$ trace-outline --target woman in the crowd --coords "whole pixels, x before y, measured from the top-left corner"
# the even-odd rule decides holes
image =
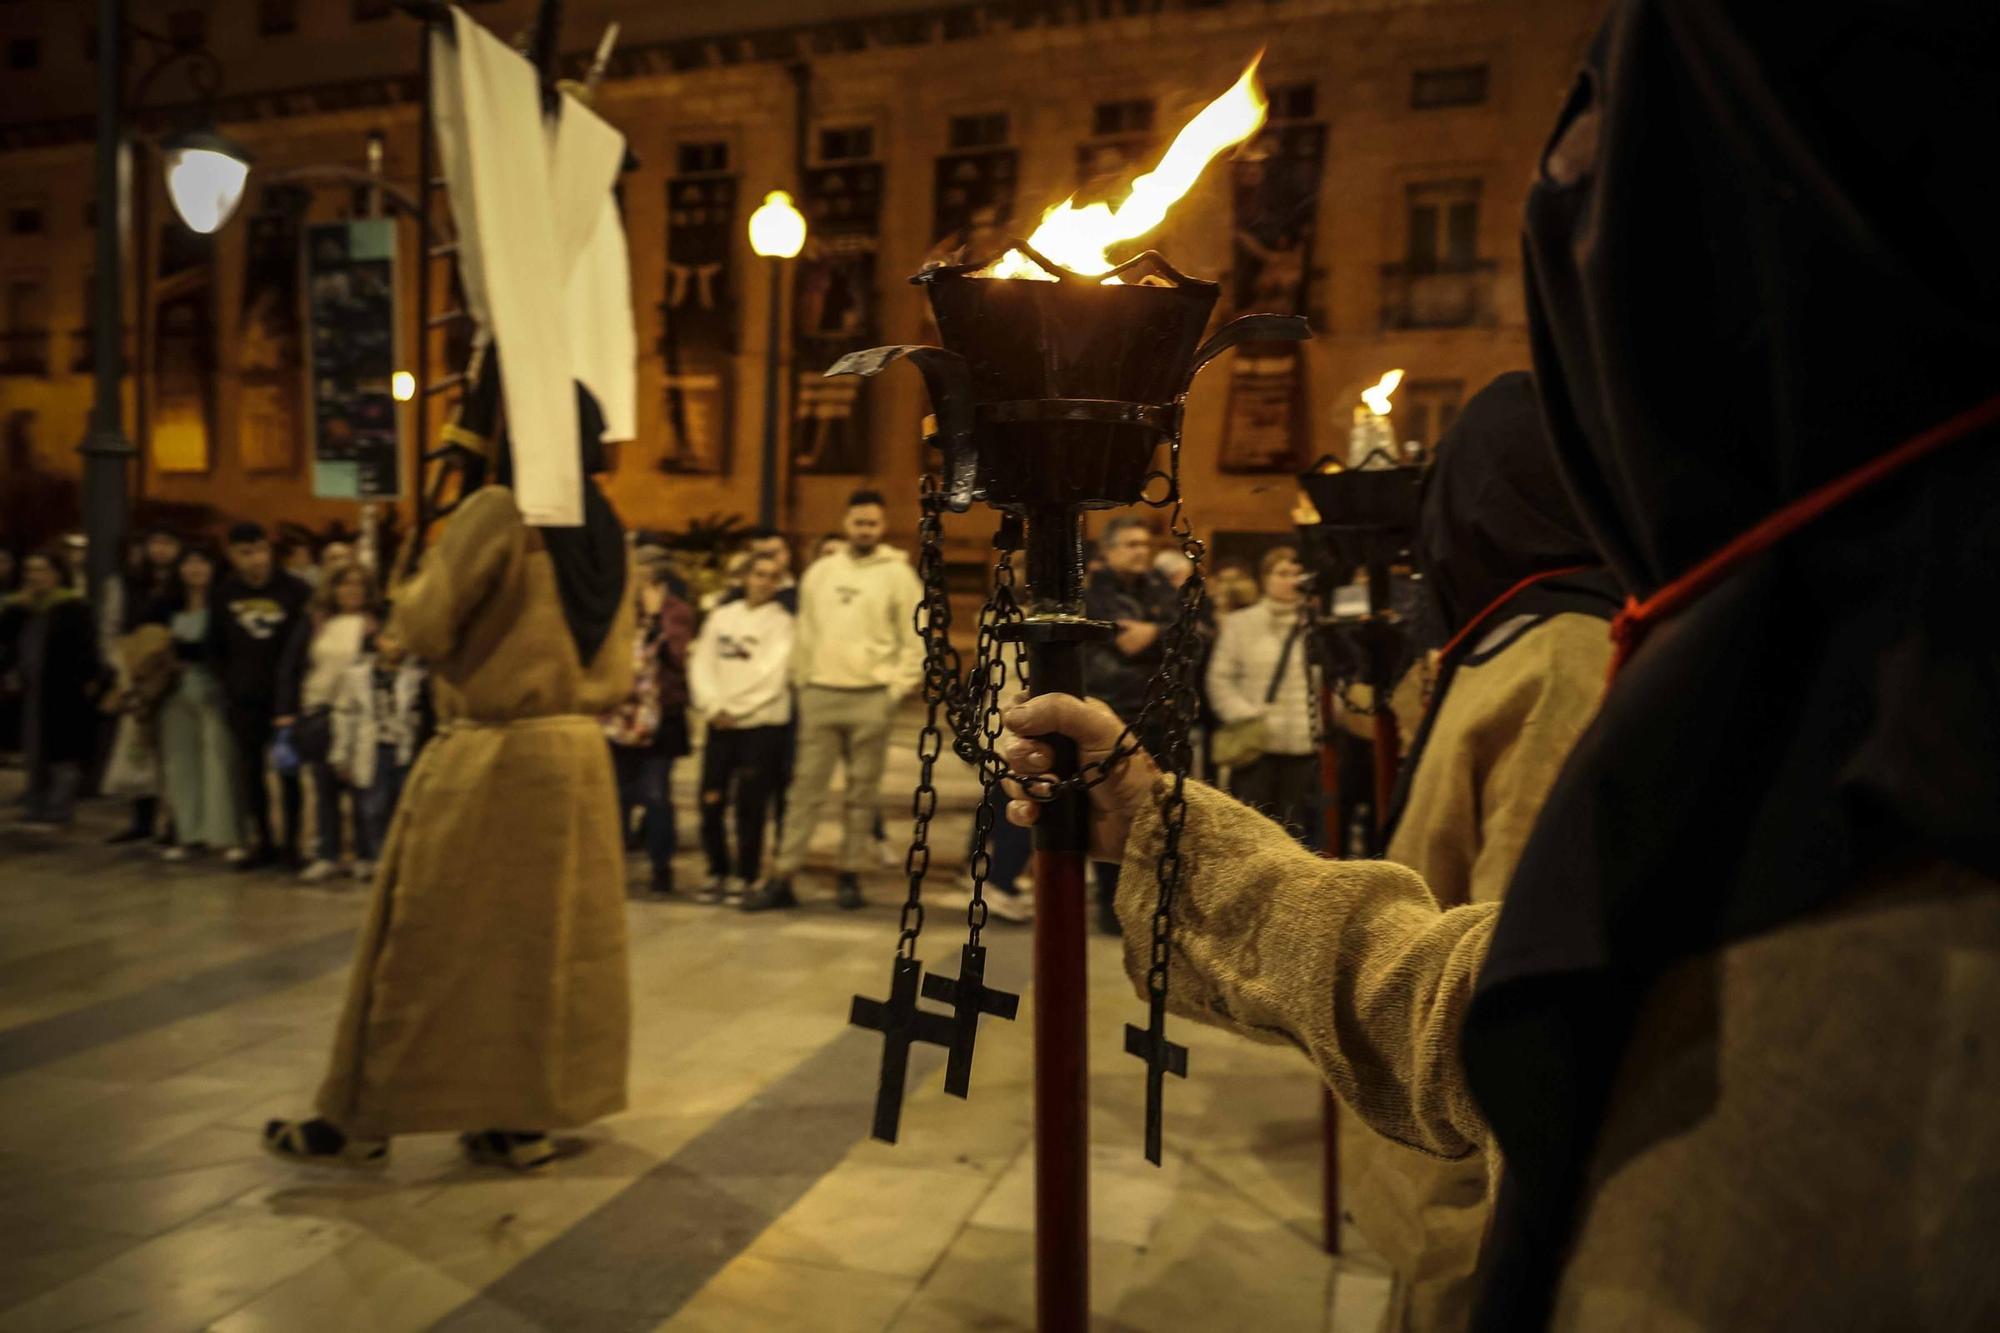
[[[369,860],[361,844],[358,791],[341,778],[331,761],[334,695],[342,675],[363,658],[366,641],[375,624],[377,598],[372,577],[357,563],[326,567],[313,596],[309,616],[302,618],[280,674],[288,695],[279,701],[281,720],[290,719],[293,747],[310,772],[315,796],[316,844],[314,857],[299,876],[306,883],[322,882],[340,874],[347,814],[354,818],[356,857]]]
[[[225,853],[242,845],[244,816],[240,802],[234,740],[228,724],[227,701],[213,661],[215,639],[211,623],[220,612],[215,603],[218,559],[203,547],[189,546],[178,557],[176,586],[159,613],[171,632],[179,668],[174,685],[160,708],[158,722],[163,787],[175,840],[163,853],[168,860],[182,861],[199,852]]]
[[[69,569],[61,553],[51,547],[31,553],[22,563],[22,589],[0,601],[0,671],[21,701],[21,749],[28,775],[22,819],[24,825],[52,829],[70,824],[84,768],[92,756],[98,716],[92,702],[100,671],[95,632],[87,605],[69,586]]]
[[[1503,374],[1468,401],[1437,445],[1423,488],[1414,553],[1429,611],[1415,618],[1440,636],[1427,708],[1415,726],[1388,815],[1387,859],[1418,873],[1443,907],[1498,900],[1504,892],[1556,775],[1597,709],[1612,654],[1608,625],[1623,600],[1564,488],[1528,374]],[[1443,1162],[1373,1135],[1353,1116],[1343,1124],[1343,1202],[1395,1276],[1386,1328],[1402,1333],[1456,1333],[1470,1322],[1480,1244],[1490,1210],[1483,1159]]]
[[[1318,861],[1245,806],[1190,785],[1168,994],[1176,1011],[1301,1047],[1350,1107],[1380,1133],[1445,1159],[1485,1150],[1504,1166],[1476,1304],[1475,1329],[1983,1329],[2000,1326],[1992,1237],[2000,1223],[2000,1068],[1989,1037],[2000,998],[2000,718],[1988,609],[2000,603],[2000,264],[1983,203],[1999,190],[2000,42],[1989,6],[1820,5],[1806,24],[1785,8],[1627,0],[1614,6],[1562,116],[1527,202],[1526,249],[1538,397],[1574,503],[1633,602],[1616,627],[1622,665],[1549,795],[1502,902],[1442,909],[1420,876],[1390,863]],[[1095,852],[1131,858],[1125,920],[1148,919],[1163,810],[1147,763],[1093,788]],[[1015,763],[1045,765],[1041,732],[1072,735],[1087,761],[1118,732],[1101,709],[1052,695],[1013,710]],[[1132,931],[1127,970],[1145,972],[1144,931]]]
[[[1259,564],[1262,600],[1224,616],[1205,674],[1207,702],[1220,725],[1211,741],[1213,761],[1230,769],[1228,788],[1237,798],[1286,825],[1309,846],[1319,845],[1318,778],[1301,608],[1300,580],[1303,571],[1294,548],[1280,545],[1266,552]]]
[[[100,794],[131,799],[131,817],[127,827],[107,839],[115,844],[143,841],[155,835],[161,780],[157,742],[157,710],[146,704],[152,635],[138,643],[136,658],[123,650],[122,641],[143,626],[157,621],[174,592],[182,544],[177,534],[156,526],[145,531],[134,544],[127,570],[107,585],[107,594],[99,611],[99,634],[120,671],[118,720],[100,786]],[[141,669],[139,678],[131,676],[134,667]]]
[[[671,794],[673,760],[688,754],[688,650],[693,631],[693,609],[670,590],[668,567],[663,563],[648,566],[636,578],[637,630],[633,640],[633,684],[625,699],[602,717],[603,727],[612,752],[621,832],[635,809],[643,812],[641,835],[651,869],[649,892],[660,897],[674,892],[673,858],[678,843]]]
[[[392,628],[430,668],[442,729],[417,757],[383,849],[328,1072],[312,1118],[267,1124],[264,1140],[280,1154],[317,1160],[380,1161],[393,1135],[457,1130],[472,1159],[531,1170],[555,1158],[548,1130],[582,1125],[624,1107],[629,1043],[624,865],[612,768],[599,717],[625,696],[631,683],[634,622],[622,525],[590,476],[603,470],[602,415],[579,385],[584,521],[576,527],[538,527],[525,522],[514,497],[511,447],[503,434],[465,461],[468,491],[415,576],[394,591]],[[498,378],[490,373],[473,393],[467,416],[491,422],[497,414]]]

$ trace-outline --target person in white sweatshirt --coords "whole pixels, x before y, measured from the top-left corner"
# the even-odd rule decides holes
[[[1239,799],[1280,822],[1309,845],[1316,846],[1321,835],[1318,805],[1319,783],[1311,717],[1312,702],[1300,616],[1302,566],[1293,547],[1281,545],[1268,551],[1260,562],[1261,600],[1224,616],[1206,674],[1207,699],[1212,710],[1224,725],[1259,720],[1263,723],[1262,754],[1230,771],[1229,791]]]
[[[914,612],[923,592],[915,572],[901,552],[883,545],[884,503],[879,491],[863,490],[852,494],[844,521],[846,549],[816,561],[802,578],[791,675],[799,691],[797,748],[775,871],[759,892],[745,897],[743,911],[796,907],[791,879],[799,870],[838,762],[847,769],[844,825],[835,899],[844,910],[863,905],[859,875],[872,859],[874,814],[889,733],[897,705],[922,679],[922,645],[914,628]]]
[[[761,872],[765,818],[787,770],[792,707],[789,671],[794,639],[794,617],[779,597],[785,573],[781,562],[769,554],[754,555],[745,571],[742,598],[722,603],[710,612],[690,652],[688,666],[690,701],[708,725],[700,790],[700,830],[710,878],[703,899],[718,902],[756,882]],[[732,860],[725,818],[733,805],[737,847]]]

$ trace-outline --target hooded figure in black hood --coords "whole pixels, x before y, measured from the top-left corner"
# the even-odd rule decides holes
[[[1632,653],[1552,790],[1499,911],[1483,903],[1444,911],[1417,877],[1386,863],[1319,864],[1225,797],[1190,789],[1170,996],[1175,1009],[1304,1047],[1336,1090],[1377,1131],[1444,1158],[1490,1149],[1505,1163],[1474,1328],[1496,1332],[1553,1328],[1976,1330],[2000,1327],[2000,1070],[1991,1035],[2000,1000],[2000,676],[1989,619],[2000,598],[2000,267],[1983,201],[2000,193],[2000,11],[1987,0],[1914,6],[1835,0],[1809,10],[1697,0],[1625,0],[1613,7],[1546,152],[1527,209],[1528,286],[1539,395],[1568,486],[1598,546],[1636,601],[1619,637]],[[1108,743],[1095,709],[1052,695],[1011,710],[1016,764],[1046,762],[1034,733],[1067,732],[1090,762]],[[1162,821],[1144,764],[1092,790],[1137,865],[1160,853]]]
[[[1414,552],[1441,641],[1427,709],[1411,743],[1390,810],[1387,858],[1420,874],[1442,905],[1497,901],[1505,891],[1558,772],[1599,705],[1611,658],[1610,621],[1623,602],[1563,488],[1528,374],[1504,374],[1472,397],[1441,440],[1424,481]],[[1380,1139],[1349,1116],[1343,1143],[1344,1203],[1396,1277],[1386,1329],[1404,1333],[1456,1333],[1470,1320],[1479,1250],[1490,1212],[1485,1161],[1442,1162]]]

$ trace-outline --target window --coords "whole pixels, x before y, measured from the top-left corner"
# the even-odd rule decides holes
[[[259,36],[274,36],[294,33],[297,28],[297,0],[258,0],[257,15]]]
[[[45,374],[48,366],[47,296],[45,279],[35,274],[9,277],[0,293],[0,373]]]
[[[1092,133],[1099,136],[1108,136],[1151,132],[1154,122],[1154,102],[1150,99],[1133,99],[1099,103],[1094,108]]]
[[[1463,180],[1412,185],[1408,188],[1406,260],[1410,273],[1422,273],[1465,269],[1477,261],[1479,181]]]
[[[9,68],[17,70],[33,70],[39,66],[39,39],[32,37],[17,37],[9,40],[7,48]]]
[[[682,175],[726,172],[729,168],[729,150],[726,142],[681,143],[677,150],[677,172]]]
[[[873,129],[867,125],[821,129],[819,140],[819,156],[823,163],[872,159],[874,155]]]
[[[11,236],[40,236],[44,230],[44,213],[38,205],[17,205],[8,207],[6,218],[6,231]]]
[[[1415,442],[1427,454],[1454,422],[1463,397],[1464,385],[1463,380],[1417,380],[1405,382],[1400,388],[1394,403],[1395,430],[1400,442]]]
[[[1310,121],[1316,116],[1316,87],[1312,82],[1273,86],[1268,93],[1269,107],[1268,118],[1272,121]]]
[[[950,118],[948,130],[948,147],[954,151],[1006,145],[1010,132],[1009,116],[1005,111],[973,115],[958,115]]]
[[[1411,106],[1417,110],[1481,104],[1487,100],[1488,65],[1481,64],[1417,70],[1413,72]]]
[[[388,17],[392,11],[392,0],[352,0],[352,20],[358,23],[378,20]]]

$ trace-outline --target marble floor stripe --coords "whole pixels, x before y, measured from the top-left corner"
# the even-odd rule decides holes
[[[502,1330],[589,1329],[594,1333],[645,1333],[666,1321],[844,1159],[869,1130],[881,1047],[878,1036],[850,1028],[701,1134],[433,1327],[432,1333],[495,1333]],[[944,1061],[940,1049],[918,1045],[911,1052],[907,1088],[914,1091],[936,1075]],[[1021,990],[1026,968],[1002,965],[993,970],[993,984]]]
[[[189,1018],[290,988],[347,965],[353,954],[354,929],[344,928],[223,964],[148,985],[135,991],[0,1031],[0,1077],[9,1076]]]

